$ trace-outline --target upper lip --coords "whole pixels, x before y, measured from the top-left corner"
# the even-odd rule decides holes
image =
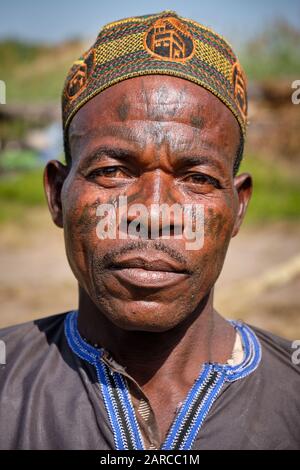
[[[134,268],[139,268],[151,271],[161,271],[170,272],[183,273],[188,274],[188,270],[180,264],[175,262],[168,258],[167,260],[165,257],[155,258],[151,258],[147,257],[147,259],[142,256],[128,256],[126,257],[122,257],[116,260],[109,265],[109,268],[115,269]]]

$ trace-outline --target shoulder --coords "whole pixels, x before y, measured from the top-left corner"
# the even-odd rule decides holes
[[[2,347],[5,348],[5,360],[6,366],[20,361],[24,362],[28,360],[32,363],[35,358],[42,357],[49,349],[52,345],[61,341],[63,336],[65,313],[59,314],[20,324],[0,329],[0,339],[2,343]]]
[[[300,341],[298,347],[299,351],[297,359],[297,352],[294,348],[294,341],[288,340],[256,327],[249,326],[255,334],[259,342],[261,350],[261,361],[254,376],[258,382],[260,390],[264,392],[268,398],[269,403],[281,409],[285,408],[290,411],[294,410],[299,420],[300,414],[300,399],[299,395],[300,385]]]
[[[67,314],[60,314],[10,327],[0,330],[0,338],[5,346],[6,352],[6,358],[5,363],[0,365],[0,449],[21,448],[41,448],[60,447],[66,435],[58,432],[66,417],[66,412],[72,396],[71,403],[82,398],[81,379],[78,373],[78,366],[75,357],[68,346],[64,332],[64,320]],[[73,390],[77,390],[75,396]],[[56,434],[52,435],[55,429]]]
[[[270,369],[276,369],[277,373],[295,374],[300,377],[300,360],[296,361],[294,345],[294,342],[259,328],[248,325],[256,335],[260,343],[262,351],[262,363]],[[299,350],[300,348],[300,340],[299,342]],[[299,365],[296,363],[299,362]]]
[[[40,334],[45,334],[57,329],[63,324],[67,312],[66,312],[34,320],[0,329],[0,339],[3,341],[8,340],[11,338],[17,339],[19,336],[20,340],[25,340],[30,337],[37,336]]]

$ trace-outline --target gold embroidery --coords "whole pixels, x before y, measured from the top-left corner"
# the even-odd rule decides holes
[[[246,83],[246,79],[245,75],[238,62],[236,62],[233,67],[232,76],[233,85],[234,89],[234,95],[236,99],[237,104],[245,120],[247,113],[247,104]]]
[[[152,55],[160,59],[178,62],[183,62],[192,57],[195,51],[194,42],[193,38],[187,27],[179,20],[173,17],[168,17],[166,18],[162,18],[157,20],[146,33],[144,43],[146,50]]]
[[[66,88],[66,95],[69,100],[73,100],[80,95],[85,87],[86,89],[88,79],[92,72],[94,67],[94,53],[93,49],[84,54],[83,59],[74,62],[73,66],[76,67],[75,71]]]

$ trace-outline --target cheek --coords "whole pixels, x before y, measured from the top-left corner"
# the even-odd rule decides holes
[[[229,207],[227,203],[217,206],[219,207],[207,207],[205,210],[205,222],[204,229],[205,243],[213,244],[217,247],[227,245],[230,239],[234,224],[235,217],[233,208]]]
[[[205,206],[204,235],[204,243],[202,249],[197,252],[195,252],[191,255],[191,262],[194,266],[195,275],[197,279],[194,285],[202,285],[205,290],[212,287],[221,272],[228,246],[230,241],[235,219],[234,214],[234,210],[226,203],[222,204]]]
[[[96,227],[97,223],[96,210],[100,200],[90,189],[88,184],[80,181],[75,181],[64,189],[63,199],[63,211],[64,233],[65,242],[67,257],[73,272],[80,284],[84,286],[86,274],[88,269],[89,263],[90,253],[93,252],[97,242]]]
[[[206,253],[210,255],[209,260],[210,263],[215,276],[219,275],[223,265],[225,257],[232,234],[235,219],[234,214],[234,210],[226,204],[224,204],[217,207],[209,207],[206,212],[204,234],[204,246],[206,246]]]

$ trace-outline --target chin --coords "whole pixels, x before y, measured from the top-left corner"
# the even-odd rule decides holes
[[[185,318],[185,315],[174,315],[174,311],[179,311],[173,306],[161,306],[153,302],[137,301],[133,301],[128,305],[122,304],[109,309],[109,311],[103,312],[107,318],[116,326],[121,329],[129,331],[138,331],[162,333],[172,329],[182,322]],[[103,307],[98,307],[103,311]]]

